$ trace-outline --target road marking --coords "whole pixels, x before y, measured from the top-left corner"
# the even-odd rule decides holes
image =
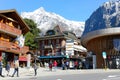
[[[37,77],[33,77],[29,79],[36,80],[37,80]]]
[[[61,79],[56,79],[59,80],[63,80]]]
[[[117,75],[110,75],[107,77],[117,77]]]
[[[101,79],[104,80],[108,80],[106,79]]]
[[[109,75],[108,78],[108,80],[120,80],[120,75]]]

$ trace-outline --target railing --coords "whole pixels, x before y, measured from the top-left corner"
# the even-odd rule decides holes
[[[21,48],[18,46],[18,44],[6,41],[2,40],[0,40],[0,50],[11,52],[20,54],[18,53],[27,53],[29,51],[29,47],[25,46]]]
[[[53,49],[53,46],[51,45],[45,45],[44,48],[47,49]]]
[[[21,34],[21,30],[14,27],[8,25],[4,23],[0,23],[0,31],[1,31],[11,34],[16,35],[20,35]]]

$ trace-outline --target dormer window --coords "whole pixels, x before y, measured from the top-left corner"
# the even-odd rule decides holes
[[[48,30],[46,33],[46,35],[55,35],[55,31],[53,30]]]

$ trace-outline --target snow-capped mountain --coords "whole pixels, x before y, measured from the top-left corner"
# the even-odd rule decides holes
[[[57,25],[58,25],[63,28],[65,29],[63,30],[70,31],[71,31],[76,34],[76,36],[80,37],[82,34],[84,30],[84,22],[71,21],[64,18],[59,15],[52,12],[49,12],[45,11],[43,7],[40,7],[40,8],[32,12],[22,12],[21,15],[24,19],[25,18],[32,19],[36,24],[37,22],[37,27],[41,30],[43,35],[45,34],[47,30],[52,29]]]
[[[115,27],[120,27],[120,0],[114,0],[112,1],[106,2],[100,6],[97,10],[93,12],[89,19],[85,22],[85,29],[83,34],[85,34],[91,31],[97,30],[100,29],[108,28]]]

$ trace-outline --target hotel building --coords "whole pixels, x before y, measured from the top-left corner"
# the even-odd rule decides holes
[[[37,38],[38,42],[40,55],[39,59],[41,60],[50,59],[67,59],[65,58],[71,59],[69,58],[76,59],[85,58],[86,54],[86,49],[81,46],[80,39],[79,39],[75,36],[76,35],[68,31],[64,31],[64,29],[63,29],[58,26],[57,25],[54,29],[48,30],[44,36],[39,38]]]

